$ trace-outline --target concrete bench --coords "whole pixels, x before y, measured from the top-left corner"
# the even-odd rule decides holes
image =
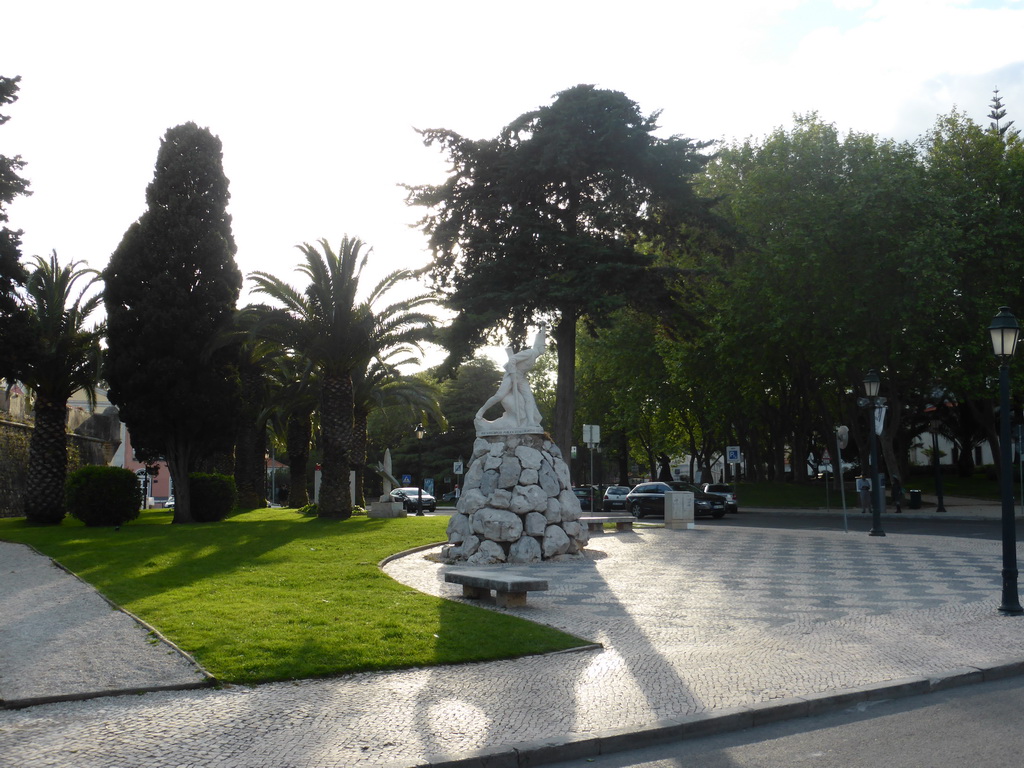
[[[547,591],[548,584],[547,580],[520,575],[504,574],[497,570],[450,570],[445,573],[445,582],[463,585],[463,596],[472,599],[489,598],[490,591],[494,589],[496,605],[500,607],[512,607],[526,605],[527,591]]]
[[[579,518],[580,522],[586,524],[590,533],[602,533],[604,524],[607,523],[614,523],[617,531],[631,531],[633,526],[634,518],[630,515],[606,515],[604,516],[583,516]]]

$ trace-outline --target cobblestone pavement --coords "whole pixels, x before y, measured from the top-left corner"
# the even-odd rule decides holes
[[[999,615],[1001,552],[999,542],[905,535],[876,537],[838,532],[714,528],[710,523],[686,532],[638,526],[636,532],[599,535],[592,539],[586,559],[517,568],[549,579],[550,591],[531,594],[527,606],[507,610],[602,644],[602,648],[506,661],[240,688],[157,693],[53,704],[0,712],[0,766],[146,767],[291,768],[428,765],[471,755],[498,754],[515,745],[565,744],[613,730],[641,731],[660,722],[919,677],[935,677],[1024,660],[1024,618]],[[460,587],[443,583],[444,568],[420,552],[398,558],[384,567],[393,578],[423,591],[462,601]]]
[[[16,706],[102,693],[206,686],[208,678],[190,659],[147,626],[110,604],[90,585],[73,576],[28,546],[0,541],[0,702]]]

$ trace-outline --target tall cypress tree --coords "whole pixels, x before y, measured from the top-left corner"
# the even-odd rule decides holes
[[[28,182],[18,174],[25,164],[20,156],[8,157],[0,154],[0,378],[19,378],[24,369],[26,346],[29,335],[27,331],[28,314],[17,300],[15,288],[23,284],[27,275],[20,261],[20,239],[21,231],[8,229],[6,208],[17,196],[31,194],[28,190]],[[0,76],[0,107],[12,103],[17,99],[19,77],[9,78]],[[6,115],[0,114],[0,126],[10,118]]]
[[[147,210],[126,232],[104,273],[109,345],[105,368],[110,400],[118,406],[138,452],[148,457],[163,456],[168,464],[176,496],[174,522],[192,522],[188,474],[204,457],[231,447],[237,398],[237,379],[232,348],[220,342],[230,328],[242,278],[234,259],[236,248],[226,207],[229,199],[228,182],[222,168],[222,143],[206,129],[189,122],[168,130],[161,143],[153,179],[146,192]]]

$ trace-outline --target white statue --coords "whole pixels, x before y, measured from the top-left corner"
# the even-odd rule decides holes
[[[532,394],[526,374],[535,364],[545,347],[546,326],[542,324],[532,346],[517,353],[507,346],[508,361],[504,366],[505,374],[497,391],[478,411],[475,418],[477,435],[529,433],[543,433],[540,413]],[[483,418],[483,414],[491,407],[499,402],[504,409],[504,414],[491,422]]]
[[[379,501],[390,501],[390,492],[393,487],[400,487],[401,483],[392,475],[392,457],[389,447],[384,452],[384,458],[383,462],[378,462],[377,467],[377,471],[383,479],[383,493]]]

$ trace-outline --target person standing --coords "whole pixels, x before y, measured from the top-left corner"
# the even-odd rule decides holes
[[[892,493],[892,498],[896,508],[896,513],[902,513],[902,500],[903,490],[899,476],[893,475],[891,479]]]

